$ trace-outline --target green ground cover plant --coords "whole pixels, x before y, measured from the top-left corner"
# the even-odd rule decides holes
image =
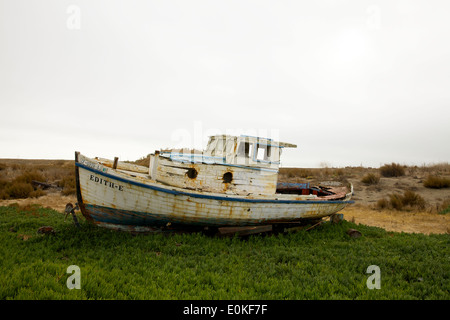
[[[354,224],[345,220],[338,224],[325,223],[311,230],[266,236],[252,236],[245,239],[236,237],[228,238],[209,237],[200,233],[182,234],[153,234],[137,235],[100,228],[92,225],[80,217],[81,228],[77,228],[59,212],[37,206],[20,207],[12,205],[0,208],[0,299],[187,299],[192,300],[215,299],[289,299],[450,299],[449,235],[425,235],[387,232],[383,229]],[[66,283],[71,274],[66,271],[71,264],[80,267],[81,289],[68,289]],[[369,289],[367,268],[372,265],[380,266],[381,289]],[[41,234],[36,231],[43,226],[51,226],[56,234]],[[363,235],[353,239],[346,233],[349,228],[358,229]]]

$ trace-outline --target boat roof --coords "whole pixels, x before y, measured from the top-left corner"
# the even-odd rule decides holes
[[[223,135],[213,135],[209,137],[211,142],[212,139],[236,139],[243,140],[246,142],[262,144],[267,145],[276,146],[282,148],[286,147],[291,148],[297,148],[297,145],[295,144],[285,142],[275,141],[273,139],[261,137],[245,135],[236,136],[221,134]]]

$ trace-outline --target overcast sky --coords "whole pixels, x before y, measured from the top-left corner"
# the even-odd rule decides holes
[[[182,146],[204,148],[209,135],[217,133],[258,135],[297,144],[298,149],[286,149],[282,156],[282,166],[315,167],[326,165],[338,167],[359,165],[377,167],[385,163],[395,162],[410,165],[450,162],[450,2],[427,0],[384,1],[344,0],[301,1],[197,0],[122,1],[0,0],[0,158],[28,158],[73,159],[75,150],[89,156],[135,160],[161,148]]]

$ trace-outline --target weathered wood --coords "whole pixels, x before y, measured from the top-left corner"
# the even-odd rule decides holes
[[[194,190],[201,190],[207,192],[225,192],[244,195],[251,194],[274,194],[276,189],[278,174],[277,170],[267,171],[257,169],[216,164],[190,163],[177,162],[163,156],[155,157],[151,161],[153,167],[150,168],[152,179],[172,186]],[[194,179],[187,174],[190,169],[198,172]],[[224,175],[230,173],[231,175],[231,182],[225,182]]]
[[[321,194],[276,194],[279,160],[279,146],[275,141],[253,137],[210,140],[210,144],[206,153],[178,154],[157,153],[150,155],[149,168],[120,162],[117,158],[113,161],[105,159],[91,159],[80,154],[76,154],[77,193],[83,215],[89,220],[106,227],[138,232],[159,230],[186,225],[203,228],[234,227],[235,229],[223,230],[223,234],[246,235],[274,231],[272,224],[282,226],[291,222],[294,227],[299,221],[320,219],[335,213],[342,209],[351,202],[352,190],[339,200],[327,201],[322,199]],[[253,147],[245,145],[251,142]],[[242,164],[234,160],[243,160]]]
[[[79,169],[80,192],[86,209],[84,213],[91,220],[99,219],[103,221],[123,221],[123,224],[133,225],[133,223],[140,225],[165,224],[170,221],[178,224],[235,226],[260,225],[288,222],[300,219],[315,219],[330,215],[344,208],[350,202],[346,201],[315,201],[313,197],[306,201],[308,196],[303,196],[287,194],[267,195],[228,195],[224,193],[208,193],[169,186],[150,180],[134,178],[128,174],[118,171],[109,170],[98,162],[80,155],[80,163],[75,163]],[[350,192],[347,201],[352,196]]]
[[[114,160],[112,168],[115,169],[117,169],[118,161],[118,157],[115,157]]]
[[[311,230],[315,228],[323,223],[323,221],[320,221],[315,224],[307,228],[306,231],[307,231]]]
[[[129,163],[118,161],[117,165],[117,169],[140,173],[143,173],[148,174],[149,169],[146,167],[130,163]],[[108,159],[100,158],[99,159],[98,157],[94,159],[96,160],[103,165],[110,168],[113,168],[114,162],[114,161]]]
[[[62,188],[57,186],[57,185],[50,184],[42,182],[36,181],[37,180],[33,180],[31,181],[32,185],[38,186],[43,188],[44,190],[49,188],[53,188],[61,190]]]
[[[233,237],[234,236],[246,236],[254,234],[266,233],[272,231],[272,225],[264,225],[264,226],[242,227],[227,227],[219,228],[219,236]]]

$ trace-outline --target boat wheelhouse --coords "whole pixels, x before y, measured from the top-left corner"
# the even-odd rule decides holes
[[[281,152],[286,147],[295,148],[297,145],[274,141],[270,139],[247,136],[239,136],[219,135],[210,137],[209,141],[205,150],[201,152],[193,150],[188,151],[182,150],[172,150],[156,152],[150,156],[149,174],[151,179],[169,185],[194,190],[209,192],[220,192],[245,195],[254,194],[274,194],[276,191]]]

